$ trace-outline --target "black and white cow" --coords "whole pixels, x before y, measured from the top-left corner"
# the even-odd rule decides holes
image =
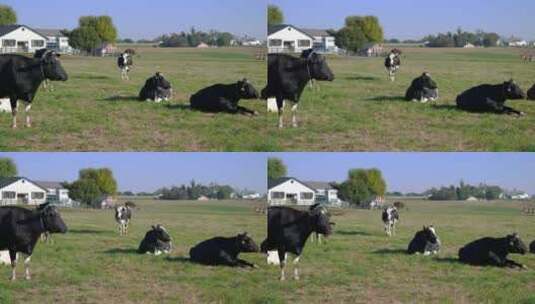
[[[190,101],[191,108],[194,109],[207,112],[223,112],[235,114],[237,113],[244,114],[257,115],[257,112],[238,105],[239,101],[242,99],[258,99],[259,97],[258,91],[255,88],[246,78],[233,84],[216,84],[205,88],[197,92],[191,96]]]
[[[203,241],[190,249],[190,260],[193,262],[206,265],[223,265],[235,267],[251,267],[256,268],[257,266],[244,260],[237,258],[240,253],[256,252],[260,251],[257,245],[245,232],[234,237],[217,237]]]
[[[54,81],[66,81],[68,77],[59,60],[59,55],[52,51],[48,51],[43,55],[41,59],[29,58],[21,55],[11,54],[0,55],[0,98],[9,98],[11,106],[13,118],[12,127],[17,128],[17,111],[18,99],[23,100],[26,104],[25,110],[26,114],[26,126],[31,128],[31,119],[29,113],[31,108],[31,104],[41,83],[46,79]]]
[[[269,207],[268,210],[267,237],[261,245],[261,251],[265,253],[276,250],[278,253],[278,258],[280,262],[281,272],[280,280],[285,280],[285,267],[287,260],[287,253],[292,253],[297,257],[293,260],[294,268],[294,279],[299,280],[299,273],[297,265],[299,261],[307,240],[312,233],[316,232],[327,236],[331,234],[332,229],[328,214],[324,208],[316,208],[311,211],[303,211],[297,210],[287,207]]]
[[[309,52],[307,58],[298,58],[285,54],[268,54],[268,85],[263,89],[261,94],[263,99],[276,98],[279,120],[278,127],[283,129],[283,109],[285,100],[293,101],[292,112],[292,126],[296,128],[298,124],[296,114],[299,101],[303,91],[308,82],[312,80],[325,81],[333,81],[335,77],[328,65],[325,57],[315,52]]]
[[[67,227],[60,215],[57,209],[53,206],[46,204],[41,206],[38,210],[30,210],[19,207],[0,207],[0,250],[8,250],[10,258],[12,270],[11,280],[16,280],[16,274],[17,252],[26,256],[24,261],[25,269],[25,277],[28,281],[31,278],[29,266],[30,260],[37,242],[42,234],[46,231],[52,233],[67,233]]]
[[[389,53],[385,59],[385,64],[384,62],[385,67],[387,70],[389,79],[392,81],[395,81],[395,76],[401,65],[401,51],[397,49],[392,49]]]
[[[42,59],[44,56],[48,51],[49,50],[45,48],[41,48],[43,49],[36,50],[33,57],[37,59]],[[43,81],[43,88],[48,91],[51,92],[53,91],[53,87],[50,81],[46,78]]]
[[[509,114],[524,115],[524,113],[504,105],[507,100],[514,100],[525,99],[526,95],[518,85],[512,80],[496,85],[484,84],[470,89],[457,96],[456,102],[459,109],[471,112],[488,112],[500,114]]]
[[[430,73],[425,72],[419,77],[414,79],[409,87],[406,92],[405,97],[406,101],[413,101],[418,102],[425,103],[429,101],[434,101],[438,99],[438,88],[436,82],[432,80]]]
[[[316,232],[314,232],[311,237],[311,242],[313,242],[317,241],[318,244],[322,244],[322,239],[324,236],[323,234]],[[327,208],[319,203],[315,203],[317,204],[312,205],[309,207],[309,211],[313,211],[320,208],[324,210],[330,218],[330,213],[329,213]],[[333,226],[336,224],[334,222],[330,222],[330,225]]]
[[[132,212],[130,208],[126,206],[119,206],[115,208],[115,219],[118,225],[118,228],[120,235],[126,235],[128,232],[128,226],[130,221],[132,217]]]
[[[530,252],[535,254],[535,239],[530,245]]]
[[[497,238],[487,237],[479,239],[468,244],[459,250],[459,260],[463,263],[473,265],[484,266],[488,265],[490,266],[507,267],[516,268],[514,267],[524,268],[525,266],[514,261],[507,259],[507,254],[524,254],[528,251],[527,247],[516,233],[515,233],[502,238]]]
[[[172,247],[171,238],[168,232],[163,226],[158,224],[159,225],[153,225],[151,230],[146,233],[144,238],[141,242],[138,249],[138,253],[143,254],[148,254],[159,255],[163,253],[168,254],[171,252]]]
[[[122,52],[124,53],[121,53],[117,60],[117,64],[121,72],[121,79],[124,80],[129,80],[129,78],[128,74],[130,70],[133,65],[133,60],[131,55],[127,52]]]
[[[423,229],[417,232],[414,237],[409,244],[407,252],[410,254],[421,254],[426,255],[437,254],[441,247],[441,243],[439,238],[433,225],[429,226],[424,226]]]
[[[387,235],[390,236],[395,235],[395,231],[396,225],[399,220],[399,214],[397,208],[393,206],[390,206],[384,209],[383,208],[382,216],[382,220],[384,224],[384,228]]]
[[[157,72],[155,75],[147,79],[144,85],[139,94],[139,100],[144,101],[153,101],[157,103],[161,102],[162,100],[166,101],[170,99],[172,95],[172,91],[171,84],[164,77],[161,73]]]
[[[535,83],[527,92],[527,99],[530,100],[535,100]]]

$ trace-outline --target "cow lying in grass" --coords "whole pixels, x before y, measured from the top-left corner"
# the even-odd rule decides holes
[[[418,231],[410,243],[408,247],[408,254],[421,254],[426,255],[437,254],[440,249],[441,244],[438,236],[433,226],[432,225],[428,227],[424,226],[422,230]]]
[[[410,86],[407,90],[404,98],[408,101],[413,101],[418,102],[425,103],[429,101],[434,101],[438,99],[438,88],[436,82],[432,80],[430,74],[425,71],[421,76],[413,80]]]
[[[146,233],[144,238],[141,242],[138,249],[138,253],[143,254],[150,254],[159,255],[163,253],[169,254],[172,248],[171,238],[166,229],[162,226],[158,224]]]
[[[530,252],[535,254],[535,241],[533,241],[530,245]]]
[[[500,114],[509,114],[524,115],[524,113],[504,105],[507,100],[516,100],[525,99],[526,95],[518,85],[512,80],[502,83],[501,84],[493,85],[486,84],[474,87],[457,96],[456,102],[459,109],[471,112],[488,112]]]
[[[157,103],[161,102],[163,100],[167,101],[171,98],[172,92],[171,84],[167,81],[161,73],[157,72],[155,75],[147,79],[144,85],[139,94],[139,100],[144,101],[153,101]]]
[[[495,238],[487,237],[479,239],[468,244],[459,250],[459,260],[463,263],[473,265],[484,266],[488,265],[501,267],[520,268],[525,268],[525,266],[514,261],[507,259],[507,255],[513,253],[524,254],[528,251],[526,246],[516,233],[502,238]]]
[[[235,267],[251,267],[255,268],[258,266],[238,258],[238,255],[243,252],[258,252],[259,249],[256,243],[245,233],[229,238],[223,237],[216,237],[202,242],[190,249],[190,261],[206,265],[223,265]]]
[[[258,115],[257,112],[238,105],[239,101],[242,99],[259,99],[259,94],[255,88],[246,78],[233,84],[216,84],[205,88],[192,95],[190,99],[190,104],[192,109],[208,112],[223,112],[235,114],[238,113],[243,114]]]
[[[527,99],[530,100],[535,100],[535,83],[527,92]]]

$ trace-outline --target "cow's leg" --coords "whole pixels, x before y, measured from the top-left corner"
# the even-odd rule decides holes
[[[298,102],[294,103],[291,109],[292,115],[292,127],[296,128],[297,126],[298,128],[297,118],[297,114]]]
[[[243,114],[249,114],[254,116],[258,115],[258,112],[256,111],[251,110],[241,106],[237,106],[238,111]]]
[[[322,242],[322,235],[318,233],[317,232],[317,236],[318,244],[320,244],[321,246]]]
[[[276,100],[278,111],[278,121],[279,119],[278,126],[279,128],[283,128],[283,117],[284,99],[281,97],[277,97]]]
[[[17,252],[15,251],[9,250],[10,259],[11,263],[12,272],[10,280],[13,281],[17,280],[16,279],[16,272],[17,256]]]
[[[496,254],[494,252],[490,251],[489,254],[489,260],[491,264],[498,266],[503,267],[507,266],[506,261]]]
[[[513,114],[521,116],[525,115],[525,113],[514,109],[510,107],[506,106],[503,106],[503,111],[507,113],[508,114]]]
[[[507,265],[512,268],[518,267],[519,268],[526,268],[526,266],[522,264],[516,262],[512,260],[506,259],[505,260],[506,265]]]
[[[30,269],[29,265],[31,260],[31,255],[28,255],[24,261],[25,271],[25,278],[26,280],[30,280],[31,278]]]
[[[256,265],[241,259],[237,259],[238,264],[242,267],[247,267],[256,268],[259,266],[256,266]]]
[[[12,127],[13,129],[17,128],[17,107],[18,105],[17,98],[10,97],[10,103],[12,111]]]
[[[293,261],[292,263],[294,267],[294,278],[295,280],[299,280],[300,278],[299,276],[298,263],[300,259],[300,256],[297,256]]]
[[[26,127],[29,128],[31,127],[31,117],[29,113],[29,112],[31,109],[32,104],[28,102],[29,103],[26,103],[25,111],[26,119]]]
[[[286,255],[286,253],[284,250],[280,250],[279,248],[278,253],[280,263],[281,273],[280,280],[283,281],[286,279],[285,276]]]

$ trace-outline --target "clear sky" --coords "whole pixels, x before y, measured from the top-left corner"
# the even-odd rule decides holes
[[[34,180],[49,181],[72,181],[77,179],[79,169],[90,167],[107,167],[112,169],[119,186],[120,192],[130,190],[135,192],[146,191],[153,191],[160,187],[189,183],[192,179],[204,183],[215,182],[221,184],[227,184],[240,189],[246,188],[265,194],[267,185],[266,156],[261,153],[0,153],[0,157],[10,157],[16,162],[20,175]]]
[[[390,38],[410,39],[421,38],[428,34],[455,30],[459,25],[465,30],[473,31],[479,29],[491,32],[496,32],[507,37],[513,34],[525,39],[535,39],[535,19],[533,15],[535,11],[535,0],[515,0],[511,1],[501,0],[404,0],[397,1],[393,0],[267,0],[272,4],[278,5],[283,11],[286,18],[286,22],[297,26],[313,28],[332,28],[337,29],[343,26],[345,17],[349,15],[374,15],[378,16],[385,30],[385,37]]]
[[[227,31],[240,36],[245,34],[264,40],[266,33],[266,2],[262,0],[160,0],[156,1],[144,0],[130,0],[126,1],[98,0],[85,1],[79,0],[48,0],[44,1],[32,0],[4,0],[0,3],[12,6],[18,14],[19,23],[38,28],[66,28],[71,29],[76,27],[79,15],[99,15],[104,14],[112,16],[121,38],[154,38],[159,35],[166,33],[188,30],[193,26],[197,29],[204,30],[215,29],[221,31]]]
[[[280,157],[286,164],[288,168],[288,175],[306,181],[340,182],[346,179],[349,168],[378,168],[382,171],[388,186],[388,191],[421,192],[435,186],[458,184],[461,179],[468,183],[476,184],[482,182],[495,185],[499,185],[508,189],[516,188],[527,192],[531,195],[535,194],[535,153],[270,153],[270,156]]]

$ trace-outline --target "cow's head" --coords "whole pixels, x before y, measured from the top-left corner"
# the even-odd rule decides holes
[[[244,79],[237,82],[237,84],[239,91],[239,95],[240,99],[258,99],[260,96],[258,92],[252,84],[245,78]]]
[[[171,238],[167,231],[162,225],[158,224],[154,226],[152,226],[152,233],[157,240],[164,242],[170,242],[171,240]]]
[[[433,80],[432,80],[431,76],[428,72],[424,72],[420,78],[420,83],[423,89],[424,88],[433,89],[437,89],[438,87],[435,81]]]
[[[512,233],[514,234],[509,235],[506,237],[507,241],[507,252],[512,253],[526,254],[528,251],[528,249],[524,242],[521,240],[517,233]]]
[[[525,99],[526,95],[520,87],[511,79],[512,80],[504,82],[503,87],[504,94],[507,100],[508,99],[512,100]]]
[[[328,65],[325,57],[315,52],[310,52],[306,58],[308,70],[311,79],[315,79],[321,81],[333,81],[335,77]]]
[[[51,233],[66,233],[68,229],[57,209],[57,208],[47,203],[39,206],[37,209],[43,224],[45,230]]]
[[[435,229],[432,224],[429,226],[423,226],[423,236],[424,236],[426,241],[431,243],[435,244],[439,242],[439,239]]]
[[[53,51],[47,51],[42,55],[41,60],[41,64],[43,73],[45,78],[55,81],[68,81],[68,76],[66,72],[63,68],[59,59],[60,55]]]
[[[321,206],[315,208],[310,211],[312,221],[313,231],[327,236],[332,233],[332,227],[334,223],[330,222],[330,216],[326,208]]]
[[[236,238],[237,246],[240,252],[259,252],[259,249],[260,250],[258,246],[254,241],[254,240],[247,235],[247,232],[245,232],[241,234],[238,234]]]
[[[157,88],[170,89],[171,87],[171,85],[164,77],[160,72],[157,72],[151,79],[151,84],[152,88]]]

